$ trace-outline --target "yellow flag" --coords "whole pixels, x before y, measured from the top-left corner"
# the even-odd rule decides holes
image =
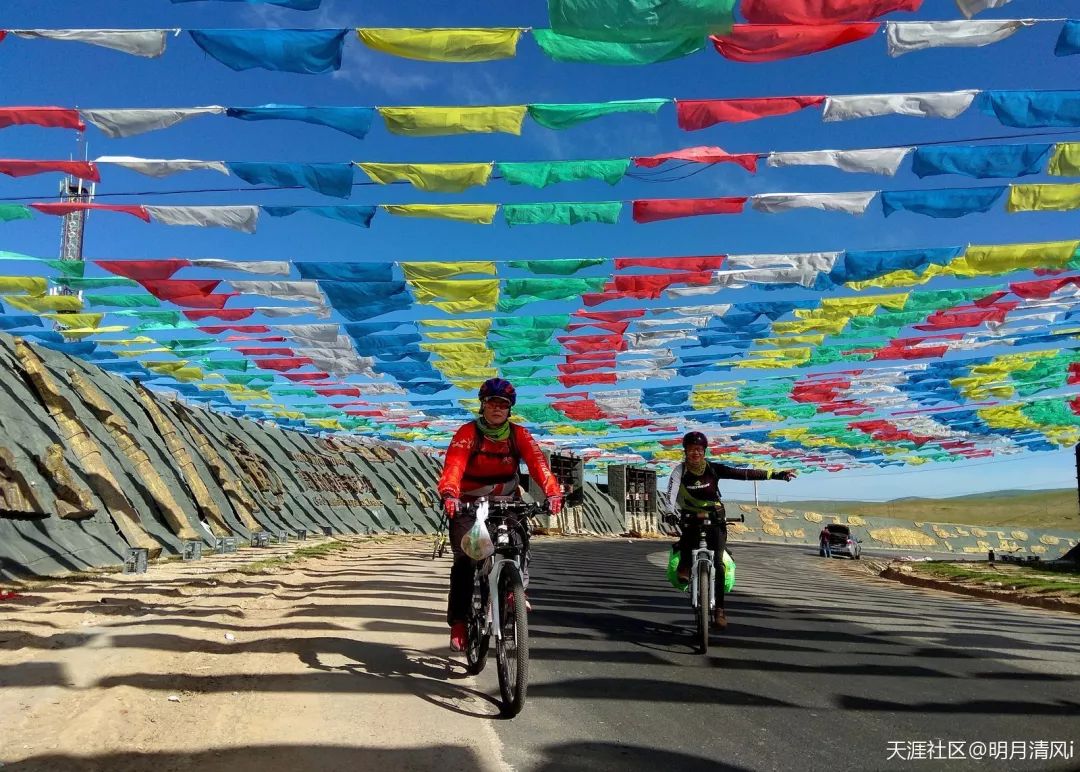
[[[335,429],[339,430],[342,429],[339,419],[333,418],[326,419],[309,419],[308,423],[324,429],[331,430]]]
[[[3,298],[4,303],[18,309],[35,313],[58,312],[77,312],[82,310],[83,304],[81,299],[76,295],[47,295],[38,297],[30,296],[6,295]]]
[[[499,299],[499,281],[491,278],[486,280],[421,280],[409,282],[417,302],[437,307],[450,313],[459,313],[495,310]]]
[[[108,340],[99,341],[98,344],[104,346],[114,346],[127,347],[137,345],[152,344],[156,342],[154,339],[146,336],[138,336],[132,339]]]
[[[816,335],[808,335],[768,338],[756,339],[754,343],[764,346],[774,346],[780,348],[803,347],[809,345],[820,345],[824,340],[825,334],[818,334]]]
[[[1080,246],[1080,240],[1054,242],[979,246],[969,246],[963,258],[963,264],[954,266],[953,270],[957,275],[968,276],[1005,273],[1024,269],[1065,267]]]
[[[849,321],[847,317],[808,319],[774,323],[773,330],[776,334],[781,336],[811,333],[837,334],[842,331]]]
[[[432,164],[385,163],[355,162],[357,166],[374,181],[383,184],[404,181],[411,183],[414,187],[431,192],[461,192],[471,187],[487,185],[494,163],[454,163]]]
[[[1019,405],[1003,405],[994,407],[979,409],[976,414],[991,428],[1004,429],[1041,429],[1040,425],[1036,423],[1023,414]]]
[[[79,313],[57,314],[50,313],[41,315],[63,327],[74,328],[98,328],[104,317],[104,313]]]
[[[485,335],[479,335],[474,332],[466,330],[457,330],[459,331],[425,332],[425,338],[434,341],[472,341],[485,339]]]
[[[763,369],[772,368],[784,368],[797,366],[806,363],[811,358],[811,348],[791,348],[793,349],[753,351],[744,359],[734,362],[734,367]]]
[[[115,352],[117,356],[132,358],[152,353],[172,353],[171,350],[165,347],[155,347],[150,349],[130,350],[119,351]]]
[[[1076,142],[1069,143],[1058,143],[1048,166],[1047,172],[1049,175],[1075,177],[1080,176],[1080,143]]]
[[[475,261],[441,262],[432,261],[430,262],[401,262],[400,264],[407,280],[430,280],[450,278],[467,274],[475,274],[496,275],[496,267],[494,261]]]
[[[60,331],[65,337],[78,338],[85,338],[96,334],[115,333],[125,331],[129,327],[120,325],[121,326],[114,326],[78,328],[71,328]]]
[[[742,406],[737,397],[737,390],[733,388],[705,388],[695,387],[690,396],[690,402],[693,410],[712,410]]]
[[[10,292],[13,293],[22,292],[31,295],[39,296],[44,295],[47,289],[47,279],[41,277],[19,276],[0,276],[0,292],[6,293]]]
[[[362,28],[357,30],[360,40],[369,47],[395,56],[426,61],[445,62],[481,62],[513,57],[522,32],[521,28],[468,28],[446,29],[388,28]]]
[[[946,266],[931,264],[925,270],[918,272],[907,269],[900,270],[888,273],[882,276],[862,281],[848,282],[843,285],[858,291],[870,288],[886,288],[914,286],[924,284],[934,277],[952,274],[951,263]]]
[[[494,204],[407,204],[405,205],[382,205],[382,208],[392,215],[419,218],[445,219],[476,224],[491,224],[499,206]]]
[[[425,329],[452,329],[470,333],[478,337],[485,337],[491,329],[492,319],[449,319],[447,320],[418,320],[419,326]],[[431,336],[435,333],[427,333]]]
[[[435,136],[468,133],[485,133],[498,132],[520,135],[523,121],[527,109],[525,105],[509,106],[455,107],[377,107],[389,131],[396,134],[414,136]]]
[[[781,422],[785,420],[783,416],[768,408],[748,408],[734,411],[734,416],[740,420],[746,420],[768,422]]]
[[[1007,212],[1034,211],[1067,211],[1080,208],[1080,182],[1071,184],[1015,184],[1010,186]]]

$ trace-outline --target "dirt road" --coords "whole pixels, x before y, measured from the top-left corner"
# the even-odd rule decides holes
[[[270,772],[281,770],[504,770],[492,722],[475,720],[499,712],[491,697],[477,690],[460,665],[448,660],[445,596],[448,559],[434,567],[426,553],[429,542],[400,537],[377,540],[357,538],[340,551],[247,574],[235,570],[245,562],[289,553],[289,546],[156,566],[143,576],[107,575],[76,583],[58,583],[23,591],[21,597],[0,602],[0,759],[6,770],[224,770]]]

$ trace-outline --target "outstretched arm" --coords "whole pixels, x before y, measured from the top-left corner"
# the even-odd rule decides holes
[[[451,498],[459,498],[461,482],[472,451],[475,429],[472,423],[464,425],[457,430],[447,450],[443,470],[437,486],[440,497],[444,499]]]
[[[681,462],[674,467],[669,478],[667,493],[668,506],[670,511],[674,513],[678,511],[677,498],[684,467]]]
[[[713,461],[713,467],[718,477],[722,479],[729,479],[749,481],[780,480],[789,481],[795,478],[797,473],[792,470],[773,472],[748,468],[741,468],[733,467]]]
[[[525,463],[531,477],[544,492],[547,498],[561,498],[562,494],[558,481],[551,471],[542,451],[531,434],[523,427],[514,424],[511,430],[516,432],[516,444],[519,452]]]

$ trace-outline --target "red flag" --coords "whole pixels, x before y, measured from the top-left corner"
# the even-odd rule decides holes
[[[718,255],[714,256],[694,256],[650,258],[615,258],[615,270],[622,270],[635,267],[647,267],[685,271],[701,271],[722,269],[727,255]]]
[[[321,395],[326,396],[337,396],[360,397],[361,393],[359,389],[355,387],[315,387],[315,391]]]
[[[676,100],[678,126],[687,131],[700,130],[722,122],[744,122],[766,117],[786,115],[808,107],[824,104],[826,96],[787,96],[781,97],[700,100]]]
[[[1069,284],[1080,284],[1080,276],[1069,276],[1023,282],[1015,282],[1009,285],[1012,293],[1020,297],[1030,299],[1045,299]]]
[[[44,127],[74,129],[82,132],[86,126],[77,110],[57,107],[5,107],[0,109],[0,129],[9,127],[13,125],[34,125]]]
[[[563,374],[574,374],[607,368],[612,369],[616,367],[616,360],[613,354],[602,359],[594,361],[586,361],[557,365],[559,372]],[[570,384],[563,384],[569,388]]]
[[[743,62],[765,62],[776,61],[820,52],[846,44],[866,39],[877,32],[880,26],[879,22],[863,22],[861,23],[833,24],[814,26],[790,25],[757,25],[735,24],[730,35],[710,36],[717,51],[728,59]]]
[[[111,273],[138,281],[147,280],[161,280],[170,279],[178,270],[191,265],[190,261],[185,259],[163,259],[159,260],[94,260],[95,264]]]
[[[630,275],[617,275],[609,284],[608,291],[616,291],[620,297],[631,297],[643,299],[656,299],[660,297],[663,291],[676,284],[707,286],[713,281],[713,275],[710,271],[688,272],[664,274]]]
[[[150,223],[150,215],[144,207],[137,205],[115,205],[75,202],[66,202],[64,203],[31,203],[31,207],[45,214],[60,216],[74,212],[96,210],[130,214]]]
[[[793,401],[803,403],[824,403],[834,400],[841,392],[850,388],[852,382],[848,379],[838,378],[828,378],[814,381],[801,381],[794,384],[790,397]]]
[[[1019,301],[1014,301],[981,308],[972,306],[960,306],[950,309],[938,310],[929,315],[925,323],[914,325],[916,329],[930,331],[948,329],[957,329],[975,327],[987,322],[993,322],[1000,323],[1005,321],[1008,314],[1019,305]]]
[[[48,161],[26,160],[0,160],[0,173],[17,178],[51,172],[61,172],[85,180],[100,182],[99,171],[94,163],[85,161]]]
[[[583,309],[579,309],[573,313],[574,316],[605,321],[617,321],[642,317],[646,314],[644,309],[630,309],[615,311],[587,311]]]
[[[324,372],[306,373],[296,373],[282,372],[283,377],[294,382],[310,382],[330,379],[330,375]],[[252,360],[258,363],[259,360]],[[278,368],[269,368],[273,370]]]
[[[742,0],[740,7],[743,18],[751,24],[774,24],[815,25],[831,23],[867,21],[895,11],[916,11],[923,5],[921,0]]]
[[[270,327],[263,325],[249,325],[227,324],[226,325],[204,326],[200,326],[198,329],[209,334],[217,335],[230,330],[243,333],[270,333]]]
[[[611,322],[590,321],[582,323],[576,323],[567,325],[566,329],[569,331],[574,331],[586,328],[592,328],[603,329],[616,334],[624,334],[629,326],[629,322]]]
[[[209,318],[216,318],[226,321],[239,321],[247,318],[254,314],[255,309],[251,308],[239,308],[235,309],[219,309],[197,310],[187,310],[183,311],[184,315],[191,321],[197,321]]]
[[[273,358],[257,359],[251,360],[261,369],[268,369],[283,372],[304,367],[313,363],[311,359],[306,357],[284,357],[282,358]],[[325,375],[322,377],[329,377]]]
[[[697,163],[711,164],[728,162],[737,164],[751,173],[756,173],[758,158],[757,154],[731,154],[718,147],[694,147],[651,156],[633,158],[634,165],[649,168],[656,167],[669,160],[682,160]]]
[[[733,214],[742,213],[747,197],[722,197],[720,198],[690,199],[650,199],[633,201],[633,218],[635,222],[646,223],[684,217],[717,214]]]
[[[293,350],[283,347],[279,348],[267,347],[251,347],[239,346],[235,349],[240,353],[246,356],[281,356],[290,357],[295,355]]]
[[[614,384],[618,381],[615,373],[583,373],[581,374],[560,375],[558,379],[563,385],[568,387],[591,384]]]
[[[157,298],[169,301],[176,297],[203,296],[211,295],[222,280],[184,280],[162,279],[137,279],[141,285]]]
[[[211,308],[218,309],[223,308],[227,301],[240,293],[230,293],[212,294],[214,289],[220,284],[221,280],[203,280],[145,279],[138,282],[159,299],[190,308]]]
[[[620,335],[611,335],[571,336],[558,336],[557,340],[569,351],[575,353],[582,353],[588,351],[624,351],[628,348],[625,339]]]
[[[595,402],[590,399],[579,399],[581,400],[555,401],[551,403],[553,407],[563,413],[573,421],[601,420],[605,418],[603,414],[599,409]]]

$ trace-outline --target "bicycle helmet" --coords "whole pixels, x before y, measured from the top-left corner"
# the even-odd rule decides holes
[[[708,447],[708,441],[706,437],[702,432],[696,431],[691,431],[684,436],[682,444],[684,448],[692,446],[700,446],[706,448]]]
[[[494,397],[501,398],[507,400],[511,406],[516,405],[516,391],[513,385],[509,381],[499,378],[493,378],[484,382],[480,387],[478,395],[481,402]]]

